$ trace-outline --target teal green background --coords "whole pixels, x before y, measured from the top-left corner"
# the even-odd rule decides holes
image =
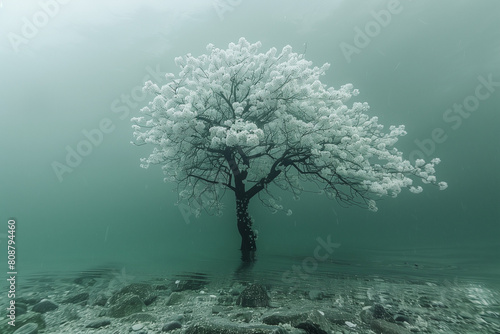
[[[174,57],[190,53],[200,56],[209,42],[221,48],[243,36],[250,42],[262,41],[262,50],[289,45],[317,65],[332,64],[323,82],[336,87],[349,82],[362,92],[354,100],[371,104],[370,115],[376,115],[385,126],[405,124],[408,133],[397,145],[407,158],[423,150],[417,143],[427,143],[426,159],[441,157],[436,176],[450,185],[444,192],[427,185],[421,195],[404,192],[398,198],[383,198],[376,214],[356,207],[346,208],[315,194],[304,194],[299,201],[293,201],[288,194],[278,192],[294,215],[272,214],[255,199],[250,208],[259,232],[258,259],[289,257],[301,259],[311,255],[319,237],[329,236],[341,245],[334,255],[335,261],[360,265],[419,263],[438,268],[454,267],[458,275],[494,280],[499,275],[500,235],[500,131],[500,90],[499,86],[466,118],[443,119],[448,109],[474,94],[482,76],[500,83],[500,2],[492,0],[472,1],[304,1],[223,1],[226,11],[214,1],[157,2],[117,1],[86,2],[75,0],[63,5],[28,42],[13,46],[13,34],[21,36],[26,22],[43,10],[36,1],[4,1],[0,11],[0,214],[0,248],[6,246],[7,220],[13,216],[17,222],[16,237],[18,272],[30,275],[41,272],[67,272],[111,264],[148,274],[157,270],[191,270],[221,268],[238,264],[239,237],[236,226],[233,198],[227,197],[223,217],[191,216],[186,220],[176,203],[175,184],[165,183],[159,167],[140,169],[139,158],[147,155],[151,147],[134,147],[130,118],[139,114],[137,110],[148,103],[138,92],[151,69],[175,73]],[[65,163],[68,146],[74,149],[85,137],[82,131],[96,129],[104,118],[110,120],[112,129],[72,171],[59,180],[53,169],[53,162]],[[390,5],[399,8],[389,21],[349,58],[340,47],[347,44],[356,47],[356,32],[378,24],[373,13],[387,11]],[[445,141],[429,143],[435,129],[442,131]],[[142,97],[123,102],[121,97],[133,94]]]

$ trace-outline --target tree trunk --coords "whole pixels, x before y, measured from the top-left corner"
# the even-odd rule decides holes
[[[256,241],[256,235],[252,228],[252,221],[248,213],[248,209],[249,199],[244,195],[240,198],[236,198],[237,223],[238,229],[242,239],[241,245],[242,259],[243,262],[251,262],[255,261]]]

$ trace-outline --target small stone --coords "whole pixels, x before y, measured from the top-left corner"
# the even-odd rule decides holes
[[[229,290],[229,294],[233,296],[238,296],[240,293],[241,292],[237,289],[232,288]]]
[[[166,301],[166,305],[169,306],[174,305],[182,303],[181,302],[184,298],[183,294],[178,292],[172,292]]]
[[[181,314],[178,315],[172,318],[173,321],[176,321],[181,323],[184,322],[185,318],[185,315]]]
[[[260,285],[256,284],[252,284],[243,290],[235,303],[243,307],[265,307],[269,306],[270,299],[264,287]]]
[[[190,273],[185,275],[181,275],[180,279],[175,280],[173,283],[172,290],[174,291],[197,290],[201,289],[208,283],[208,278],[206,274],[202,273]]]
[[[355,317],[353,313],[343,311],[329,310],[325,310],[324,312],[325,316],[324,316],[327,321],[332,324],[336,324],[337,325],[342,326],[346,324],[346,322],[356,323],[358,321],[357,317]],[[309,320],[315,321],[310,316]],[[316,322],[319,320],[317,318]],[[361,312],[360,315],[361,317]]]
[[[137,331],[141,330],[144,326],[144,325],[140,323],[139,324],[135,324],[130,328],[134,331]]]
[[[79,303],[86,304],[89,298],[89,293],[84,292],[70,297],[64,300],[62,303],[66,303],[79,304]]]
[[[99,319],[94,321],[93,321],[86,325],[85,327],[87,328],[91,328],[95,329],[103,327],[111,324],[111,323],[110,319]]]
[[[309,322],[314,324],[319,328],[325,329],[329,329],[332,323],[328,320],[326,313],[320,310],[310,310],[312,311],[308,312],[306,322]],[[324,310],[329,313],[329,310]],[[329,315],[328,315],[329,318],[331,316]]]
[[[220,306],[216,305],[212,307],[212,313],[214,314],[218,314],[222,312],[223,312],[223,308]]]
[[[38,332],[38,325],[35,323],[28,323],[23,326],[17,329],[14,333],[15,334],[37,334]]]
[[[109,310],[109,316],[116,318],[120,318],[136,313],[141,312],[144,306],[144,305],[140,298],[133,294],[126,294],[118,299],[115,303],[115,305],[111,306]]]
[[[394,317],[394,320],[397,322],[405,322],[410,323],[411,321],[409,317],[405,315],[400,314],[396,314]]]
[[[434,300],[431,302],[431,306],[435,308],[447,308],[447,307],[443,302]]]
[[[308,296],[310,300],[322,300],[324,297],[324,293],[318,290],[311,290],[310,292],[309,290]]]
[[[181,323],[176,321],[173,321],[166,324],[162,327],[162,332],[165,332],[180,328],[182,327],[182,325]]]
[[[115,304],[118,299],[125,295],[131,295],[129,294],[135,295],[140,298],[141,301],[146,305],[151,304],[156,298],[156,296],[151,285],[143,283],[134,283],[126,286],[112,296],[109,301],[110,304]]]
[[[387,320],[391,318],[390,314],[387,312],[383,306],[379,304],[375,304],[373,307],[373,317],[377,319],[382,319]]]
[[[447,306],[443,303],[441,301],[433,300],[430,298],[426,296],[423,296],[418,299],[418,303],[419,303],[421,307],[430,308],[447,308]]]
[[[33,306],[32,310],[33,312],[42,313],[42,314],[56,309],[58,308],[58,305],[51,301],[47,299],[43,299],[43,300]]]
[[[149,296],[144,299],[143,300],[144,304],[147,306],[151,305],[153,302],[157,300],[158,296],[156,295],[151,295]]]
[[[299,323],[299,324],[295,326],[295,328],[302,329],[306,331],[306,333],[311,334],[328,334],[328,333],[320,328],[320,326],[309,321],[305,321],[307,322]]]
[[[351,328],[357,327],[357,324],[355,324],[349,321],[345,321],[345,325],[346,325]]]
[[[459,314],[462,318],[467,319],[472,319],[473,317],[474,316],[470,313],[465,311],[460,311]]]
[[[384,320],[380,320],[376,319],[378,320],[373,320],[371,324],[371,329],[377,333],[384,334],[410,334],[412,333],[402,327],[392,323],[390,323]]]

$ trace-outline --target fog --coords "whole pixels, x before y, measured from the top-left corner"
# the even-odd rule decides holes
[[[146,79],[161,84],[165,73],[177,71],[173,58],[189,53],[200,56],[209,42],[222,49],[243,36],[250,42],[262,41],[262,51],[289,45],[316,65],[331,64],[323,83],[336,87],[349,82],[361,91],[355,100],[371,104],[370,113],[387,126],[405,124],[408,134],[396,145],[409,159],[440,157],[436,175],[450,185],[444,192],[427,186],[420,196],[406,192],[395,198],[383,199],[376,214],[359,208],[346,208],[315,194],[304,194],[298,203],[282,193],[284,204],[294,208],[294,215],[272,214],[257,201],[251,203],[251,212],[259,233],[259,254],[310,254],[318,237],[330,236],[341,245],[338,257],[370,256],[370,250],[395,250],[416,253],[437,247],[475,256],[488,263],[499,252],[500,218],[500,148],[500,1],[473,1],[351,1],[260,0],[158,1],[2,0],[0,10],[0,155],[0,244],[6,246],[8,218],[17,220],[18,267],[31,271],[67,268],[110,262],[141,261],[151,263],[197,257],[237,257],[239,244],[232,197],[228,197],[223,217],[195,216],[183,205],[178,206],[175,184],[164,183],[161,168],[141,169],[139,159],[147,155],[152,148],[131,146],[133,138],[130,120],[151,98],[140,91]]]

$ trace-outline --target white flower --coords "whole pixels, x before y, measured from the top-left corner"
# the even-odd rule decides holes
[[[248,134],[246,139],[247,145],[251,146],[255,146],[259,144],[259,139],[257,135],[255,134]]]
[[[410,190],[410,192],[417,194],[422,192],[423,190],[424,189],[420,186],[416,186],[418,187],[411,186],[409,190]]]
[[[448,186],[449,185],[445,182],[439,182],[438,185],[440,190],[445,190]]]
[[[431,183],[435,183],[436,181],[436,177],[435,175],[431,175],[427,177],[427,182]]]
[[[374,212],[378,211],[378,209],[376,205],[376,202],[373,200],[369,200],[368,203],[368,208],[369,210]]]
[[[425,160],[421,159],[417,159],[415,162],[415,166],[417,167],[421,167],[425,165]]]

